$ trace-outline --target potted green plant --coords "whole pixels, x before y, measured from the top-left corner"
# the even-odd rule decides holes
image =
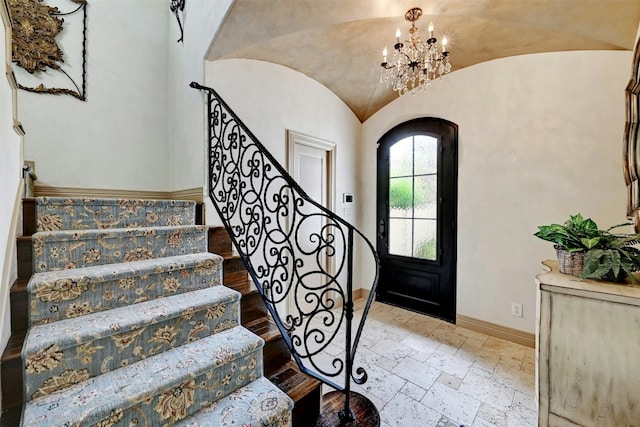
[[[558,256],[559,266],[561,272],[585,278],[623,282],[629,277],[633,283],[637,285],[637,280],[632,273],[640,270],[640,250],[635,246],[640,240],[640,235],[633,233],[613,233],[614,229],[633,225],[629,223],[620,224],[601,231],[594,221],[589,218],[584,218],[581,214],[572,215],[564,224],[554,224],[539,226],[539,231],[533,235],[544,240],[553,242]]]

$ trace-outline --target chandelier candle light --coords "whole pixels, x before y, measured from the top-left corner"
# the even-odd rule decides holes
[[[447,38],[443,37],[441,45],[433,35],[434,29],[433,23],[428,24],[429,37],[426,41],[422,41],[415,23],[422,15],[422,10],[418,8],[413,8],[405,13],[405,20],[410,22],[409,38],[401,43],[401,35],[399,27],[396,32],[396,41],[391,62],[387,62],[387,47],[383,51],[383,60],[380,81],[385,83],[401,95],[409,91],[413,94],[429,86],[431,81],[438,77],[450,72],[449,53],[447,49]]]

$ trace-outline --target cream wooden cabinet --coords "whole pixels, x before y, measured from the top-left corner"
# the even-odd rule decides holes
[[[538,286],[536,385],[539,413],[539,426],[579,426],[610,427],[640,426],[640,288],[590,280],[580,281],[575,277],[559,273],[556,261],[544,261],[547,272],[538,276],[536,282]]]

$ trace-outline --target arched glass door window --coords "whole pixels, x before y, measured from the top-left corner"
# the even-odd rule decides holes
[[[438,181],[438,139],[427,135],[415,135],[400,140],[389,148],[389,254],[437,261],[438,253],[437,230],[438,214],[437,197]]]

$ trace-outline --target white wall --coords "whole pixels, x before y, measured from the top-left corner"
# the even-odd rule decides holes
[[[36,170],[40,185],[95,188],[143,190],[166,190],[168,186],[167,89],[167,42],[170,12],[168,2],[153,0],[91,0],[87,6],[87,102],[82,102],[70,96],[41,95],[20,91],[21,117],[25,130],[25,159],[36,161]]]
[[[168,87],[169,117],[169,189],[174,191],[204,186],[206,170],[205,145],[205,105],[201,94],[188,86],[193,81],[204,84],[204,59],[217,32],[234,0],[189,0],[186,4],[184,15],[180,14],[180,18],[183,19],[184,41],[180,43],[175,42],[179,39],[179,28],[177,20],[172,14],[169,21],[168,49],[169,53],[169,83]]]
[[[2,76],[0,80],[0,267],[0,349],[4,349],[10,334],[9,289],[17,277],[16,262],[16,237],[19,203],[22,190],[21,170],[22,164],[22,139],[13,131],[13,122],[18,113],[14,110],[12,89],[6,77]],[[4,68],[10,63],[11,45],[10,31],[5,30],[9,27],[7,17],[4,12],[4,4],[0,9],[2,17],[0,32],[0,62]]]
[[[334,210],[342,216],[345,212],[345,206],[342,202],[342,193],[355,193],[357,176],[354,165],[359,161],[356,150],[360,135],[361,124],[351,110],[331,91],[319,83],[294,70],[270,63],[252,60],[232,59],[206,63],[206,85],[216,90],[225,101],[279,162],[286,168],[286,130],[288,129],[336,143],[336,206]],[[344,219],[350,220],[354,215],[347,214]],[[214,208],[209,208],[206,213],[212,213]],[[208,218],[209,223],[217,220],[213,218]],[[355,206],[359,201],[356,196]]]
[[[631,52],[559,52],[514,57],[488,62],[454,72],[416,96],[404,95],[364,122],[361,143],[358,193],[361,200],[359,220],[369,238],[374,238],[376,188],[369,183],[375,182],[376,141],[388,130],[398,124],[415,117],[440,117],[459,124],[459,186],[457,296],[457,313],[462,315],[534,333],[535,317],[535,275],[542,271],[539,261],[556,257],[552,245],[532,236],[538,225],[564,221],[571,214],[579,212],[591,217],[603,228],[626,221],[626,197],[622,171],[621,147],[625,120],[624,90],[630,76]],[[524,318],[511,317],[511,302],[524,303]]]

